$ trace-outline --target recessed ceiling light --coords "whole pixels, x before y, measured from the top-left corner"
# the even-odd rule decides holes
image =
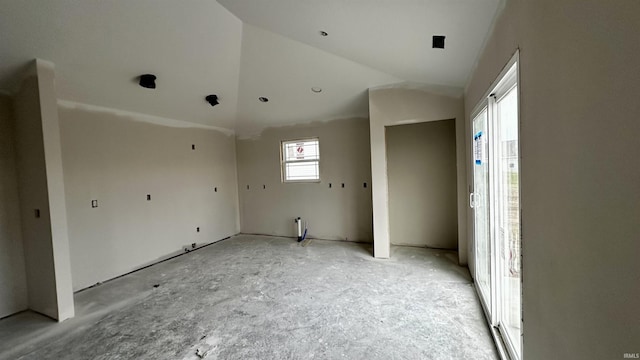
[[[322,92],[322,88],[318,87],[313,87],[312,86],[311,91],[315,93],[319,93]]]
[[[269,101],[269,99],[265,97],[259,97],[259,99],[258,97],[259,101],[264,102],[265,102],[265,103]]]
[[[324,37],[328,36],[328,33],[325,31],[319,31],[319,34]]]

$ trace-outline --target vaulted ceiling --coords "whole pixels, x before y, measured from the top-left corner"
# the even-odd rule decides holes
[[[56,65],[58,97],[66,100],[237,130],[241,134],[255,133],[266,127],[368,115],[367,88],[405,82],[455,94],[461,94],[502,0],[334,0],[312,1],[288,0],[135,0],[46,0],[0,0],[0,90],[9,93],[15,91],[25,66],[33,57],[51,61]],[[152,90],[137,86],[136,77],[145,73],[157,74],[157,88]],[[432,35],[446,35],[446,49],[432,49]],[[212,107],[203,99],[207,94],[218,94],[221,104]],[[267,97],[269,102],[259,102],[258,97]],[[321,88],[321,92],[312,92],[311,87]]]

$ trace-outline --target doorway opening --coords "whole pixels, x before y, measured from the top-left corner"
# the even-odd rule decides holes
[[[387,162],[389,221],[390,241],[392,245],[412,246],[454,250],[458,250],[457,183],[455,119],[389,126],[385,128]]]

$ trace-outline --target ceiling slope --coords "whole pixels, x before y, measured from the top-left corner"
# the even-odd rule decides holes
[[[244,22],[282,35],[390,74],[407,81],[459,87],[464,87],[489,30],[501,0],[334,0],[312,1],[288,0],[217,0]],[[446,49],[432,49],[432,35],[446,35]],[[327,31],[328,37],[320,36],[319,31]]]
[[[237,132],[240,136],[254,136],[266,127],[323,121],[352,117],[368,117],[368,88],[388,84],[401,82],[401,79],[305,44],[253,26],[245,24],[243,30],[242,60],[240,84],[240,93]],[[259,102],[258,97],[267,97],[269,102]],[[317,87],[323,90],[318,93],[312,91],[311,87]]]
[[[367,88],[408,82],[417,87],[440,88],[460,94],[488,31],[499,0],[334,0],[312,1],[288,0],[135,0],[46,0],[0,0],[0,92],[15,92],[25,65],[36,57],[55,63],[58,97],[63,100],[236,130],[241,134],[255,133],[267,127],[368,115]],[[151,90],[137,86],[136,77],[145,73],[157,74],[157,89]],[[431,49],[431,35],[446,35],[446,50]],[[219,95],[220,104],[212,108],[204,99],[209,94]],[[262,96],[271,100],[263,104],[256,99]],[[313,93],[310,87],[321,87],[323,92]],[[320,36],[319,30],[328,31],[328,37]]]
[[[242,22],[214,0],[194,0],[184,1],[162,0],[111,1],[97,0],[0,0],[0,89],[13,93],[18,84],[20,71],[33,57],[52,61],[56,66],[56,87],[60,99],[153,115],[207,125],[231,128],[235,126],[241,48]],[[151,72],[158,77],[156,90],[143,89],[136,84],[136,76]],[[203,99],[210,94],[218,94],[221,104],[213,108]]]

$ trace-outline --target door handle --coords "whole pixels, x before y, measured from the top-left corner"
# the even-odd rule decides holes
[[[469,196],[469,204],[470,208],[474,208],[475,202],[475,195],[474,193],[470,193]]]

